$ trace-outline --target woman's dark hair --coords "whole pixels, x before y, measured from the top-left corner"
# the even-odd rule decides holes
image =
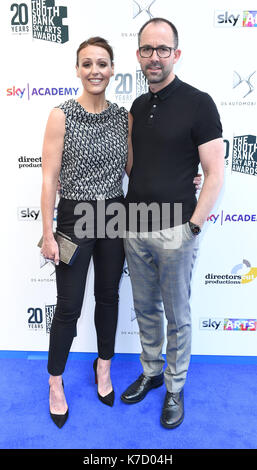
[[[97,36],[98,37],[92,37],[85,41],[81,43],[77,51],[76,60],[76,64],[78,67],[79,63],[79,59],[78,61],[79,56],[79,52],[86,47],[91,45],[101,47],[105,49],[109,54],[111,60],[111,64],[113,64],[114,56],[112,47],[109,45],[108,41],[102,38]]]
[[[140,40],[142,32],[147,25],[151,23],[159,23],[164,22],[168,24],[171,28],[173,32],[174,38],[174,46],[176,50],[178,47],[178,32],[176,28],[173,23],[166,19],[157,17],[154,17],[146,22],[140,29],[138,35],[138,44],[140,47]]]

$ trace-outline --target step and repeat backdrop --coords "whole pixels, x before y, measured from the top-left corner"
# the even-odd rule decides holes
[[[201,236],[200,251],[193,275],[191,301],[193,329],[192,353],[202,355],[230,355],[255,356],[257,352],[257,310],[256,303],[257,281],[257,65],[256,51],[257,41],[257,4],[240,1],[198,0],[194,2],[166,0],[100,0],[96,3],[85,0],[35,0],[16,3],[12,0],[5,0],[1,5],[1,39],[3,54],[1,73],[1,182],[0,186],[1,200],[1,311],[0,350],[48,351],[50,325],[56,304],[56,291],[54,267],[50,264],[41,265],[37,242],[41,236],[42,226],[40,203],[42,142],[46,123],[50,110],[67,99],[80,97],[81,85],[75,70],[76,51],[80,43],[91,36],[99,35],[107,39],[113,47],[115,56],[115,73],[108,88],[107,98],[129,110],[134,99],[148,89],[136,58],[137,33],[144,22],[153,17],[164,17],[176,24],[179,34],[179,46],[182,51],[181,58],[174,71],[180,79],[210,94],[218,107],[223,125],[225,148],[224,159],[225,183],[218,201],[207,219]],[[116,353],[140,353],[139,333],[133,305],[129,272],[125,263],[120,289],[120,304],[116,346]],[[96,352],[96,340],[94,324],[93,268],[91,264],[86,287],[83,308],[72,350],[78,352]],[[127,180],[124,176],[124,192],[127,187]]]

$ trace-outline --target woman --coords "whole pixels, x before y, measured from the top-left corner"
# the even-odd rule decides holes
[[[110,374],[111,359],[114,354],[114,347],[118,310],[118,290],[124,262],[123,238],[97,238],[97,200],[105,201],[106,208],[112,202],[123,203],[122,181],[124,168],[129,176],[132,164],[132,150],[130,140],[132,123],[130,115],[126,110],[106,100],[105,92],[113,72],[113,51],[107,41],[99,37],[94,37],[82,43],[78,48],[76,69],[83,86],[82,95],[76,100],[70,99],[51,111],[47,124],[44,138],[42,163],[43,177],[41,201],[43,224],[43,243],[41,251],[45,258],[53,260],[56,265],[57,304],[51,328],[48,363],[49,381],[49,397],[50,415],[57,426],[62,427],[68,418],[68,407],[65,397],[62,376],[73,339],[76,335],[76,325],[81,311],[89,263],[92,256],[94,265],[95,323],[97,337],[98,357],[94,362],[95,381],[98,385],[98,397],[105,405],[113,406],[114,394]],[[61,183],[61,197],[58,207],[57,230],[69,236],[75,242],[79,244],[79,252],[72,266],[59,262],[59,250],[53,234],[52,224],[57,185],[59,178]],[[75,224],[79,217],[73,213],[77,203],[88,202],[93,209],[93,218],[94,234],[90,237],[78,238],[74,230]],[[106,215],[105,224],[109,221]]]
[[[78,100],[69,100],[51,111],[47,124],[44,139],[42,164],[43,178],[41,202],[43,221],[43,243],[41,251],[45,257],[54,260],[56,267],[57,305],[51,328],[48,364],[50,393],[50,414],[55,423],[60,427],[64,424],[68,416],[68,406],[65,399],[62,376],[73,338],[76,334],[76,324],[81,312],[88,267],[93,255],[95,278],[95,320],[98,348],[98,359],[94,362],[95,376],[98,387],[98,397],[103,403],[112,406],[114,399],[114,393],[110,377],[110,364],[113,353],[118,311],[118,289],[124,263],[123,239],[119,238],[89,238],[77,239],[74,233],[74,225],[78,217],[74,215],[74,209],[77,203],[83,201],[90,202],[94,210],[94,223],[97,217],[97,200],[105,200],[107,208],[109,202],[123,202],[122,180],[125,167],[129,174],[131,164],[128,159],[128,114],[126,110],[106,101],[105,91],[113,72],[113,51],[105,39],[96,37],[82,43],[77,52],[77,76],[82,80],[83,92]],[[57,184],[59,177],[61,182],[61,197],[58,207],[57,230],[71,237],[80,247],[78,254],[71,267],[59,261],[58,246],[53,235],[52,224]]]

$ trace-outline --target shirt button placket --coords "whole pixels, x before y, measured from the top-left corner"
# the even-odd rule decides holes
[[[148,120],[148,126],[152,126],[154,121],[155,113],[155,109],[156,111],[157,106],[156,102],[154,102],[154,104],[152,106]],[[154,100],[157,101],[155,100],[159,97],[156,95],[154,95]]]

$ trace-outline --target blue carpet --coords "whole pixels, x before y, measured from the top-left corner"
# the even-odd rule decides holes
[[[121,402],[120,395],[124,390],[141,372],[141,366],[137,355],[116,355],[112,365],[112,378],[116,395],[114,408],[110,408],[104,405],[98,400],[94,381],[92,364],[95,354],[79,355],[77,359],[69,359],[64,376],[65,390],[70,412],[69,419],[60,431],[53,423],[48,412],[48,375],[46,369],[46,355],[35,354],[15,356],[15,352],[0,355],[1,378],[0,385],[0,449],[257,449],[257,435],[256,431],[257,415],[256,385],[257,367],[256,360],[251,363],[213,360],[208,363],[199,358],[192,359],[185,388],[185,420],[179,427],[173,430],[166,430],[160,424],[160,415],[165,394],[165,386],[151,391],[143,401],[134,405],[127,405]]]

